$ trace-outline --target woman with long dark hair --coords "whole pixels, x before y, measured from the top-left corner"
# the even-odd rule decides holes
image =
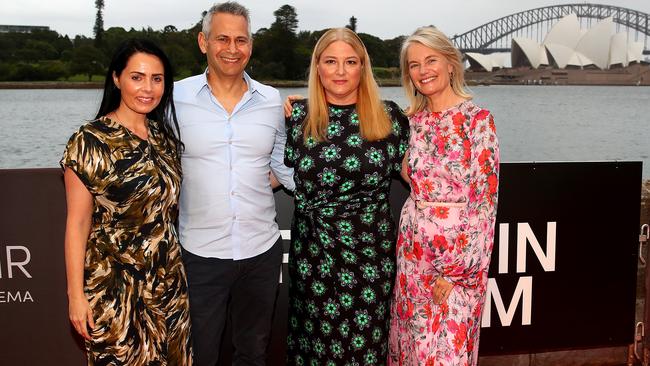
[[[66,222],[65,249],[70,320],[76,330],[85,340],[89,364],[151,365],[188,365],[192,363],[188,296],[185,272],[180,257],[180,247],[175,227],[181,172],[179,156],[183,145],[180,141],[172,97],[173,73],[169,59],[154,43],[144,40],[128,40],[121,44],[114,54],[107,73],[102,102],[96,118],[80,127],[70,138],[60,163],[64,170],[68,213]]]

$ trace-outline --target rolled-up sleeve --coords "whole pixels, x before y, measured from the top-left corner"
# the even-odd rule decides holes
[[[272,172],[280,183],[287,189],[291,191],[295,190],[295,184],[293,179],[294,169],[285,165],[284,162],[285,148],[287,136],[285,125],[285,121],[281,107],[278,112],[276,128],[276,135],[273,149],[271,155],[271,161],[270,163]]]

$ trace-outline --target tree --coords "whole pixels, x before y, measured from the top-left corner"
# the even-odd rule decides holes
[[[38,40],[28,39],[27,41],[21,49],[16,50],[16,57],[22,61],[33,62],[41,60],[54,60],[59,58],[59,54],[55,48],[52,44],[44,41]]]
[[[0,81],[13,81],[16,73],[17,65],[13,63],[6,63],[0,62]]]
[[[94,28],[93,29],[95,37],[95,46],[100,47],[103,39],[104,27],[103,16],[104,0],[95,0],[95,5],[97,10]]]
[[[290,5],[284,5],[274,12],[276,19],[269,29],[269,35],[268,39],[270,48],[269,53],[270,59],[264,61],[269,63],[274,62],[284,67],[274,67],[276,77],[284,79],[294,79],[301,74],[303,70],[298,70],[296,59],[296,53],[297,37],[296,32],[298,25],[297,14],[295,8]]]
[[[163,28],[163,33],[174,33],[178,32],[178,29],[173,25],[168,25]]]
[[[352,16],[349,20],[349,24],[345,26],[347,28],[355,32],[356,32],[357,26],[357,18],[354,16]]]
[[[67,78],[69,75],[68,67],[63,61],[57,60],[53,60],[51,61],[44,61],[39,64],[40,67],[44,76],[45,80],[56,80],[60,78]]]
[[[202,19],[206,13],[190,28],[181,31],[171,24],[156,30],[146,25],[139,29],[116,27],[104,29],[103,11],[106,0],[95,0],[97,15],[94,27],[95,37],[77,36],[71,39],[54,31],[36,31],[29,33],[0,33],[0,80],[53,80],[75,74],[87,75],[89,79],[94,75],[103,73],[110,60],[107,56],[112,54],[119,43],[128,38],[145,38],[153,40],[168,53],[177,77],[200,73],[205,70],[206,59],[196,44],[197,33],[201,31]],[[312,52],[316,42],[327,29],[312,31],[305,30],[298,32],[298,17],[295,8],[290,5],[283,5],[273,12],[275,19],[270,26],[257,30],[253,35],[254,43],[253,54],[247,68],[250,75],[261,80],[305,80]],[[366,46],[375,67],[383,68],[395,68],[399,66],[399,51],[404,37],[383,40],[368,34],[359,33]],[[357,31],[357,17],[351,16],[347,28]],[[385,77],[394,78],[392,70],[378,70]]]
[[[388,67],[398,67],[400,66],[399,62],[400,52],[402,44],[406,37],[404,36],[398,36],[398,37],[391,39],[383,41],[385,48],[387,53]]]
[[[295,8],[291,5],[285,4],[278,9],[273,13],[276,18],[275,22],[271,26],[272,30],[275,27],[287,32],[295,35],[297,28],[298,24],[297,15]]]
[[[102,50],[105,55],[111,55],[120,43],[129,37],[129,35],[125,29],[120,27],[110,27],[103,32],[103,37],[101,47],[97,47]],[[108,58],[105,63],[108,64]],[[78,46],[76,42],[74,46]]]
[[[389,58],[388,51],[384,42],[379,38],[375,36],[369,34],[363,33],[357,33],[365,45],[371,60],[372,60],[372,65],[376,67],[386,67],[390,66],[390,62]]]
[[[7,37],[1,36],[0,37],[0,63],[4,61],[8,61],[12,59],[14,55],[14,50],[16,49],[15,42]]]
[[[83,45],[74,49],[71,62],[71,72],[77,74],[86,74],[88,77],[88,81],[91,81],[93,75],[98,74],[102,74],[104,71],[104,66],[103,64],[104,56],[99,49],[90,45]]]

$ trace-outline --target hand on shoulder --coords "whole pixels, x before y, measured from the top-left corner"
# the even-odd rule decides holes
[[[290,95],[286,98],[284,103],[283,104],[283,108],[285,113],[285,117],[290,117],[292,112],[293,107],[292,106],[293,102],[297,101],[298,100],[302,100],[306,98],[301,95],[297,94],[293,95]]]

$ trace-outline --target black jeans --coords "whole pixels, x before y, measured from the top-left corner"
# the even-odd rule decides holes
[[[204,258],[183,250],[182,255],[187,275],[189,287],[190,317],[191,316],[194,359],[194,366],[215,366],[219,358],[221,338],[224,330],[228,313],[230,314],[232,329],[232,343],[235,348],[232,365],[265,365],[267,351],[278,290],[283,248],[281,237],[269,250],[255,257],[242,260]]]

